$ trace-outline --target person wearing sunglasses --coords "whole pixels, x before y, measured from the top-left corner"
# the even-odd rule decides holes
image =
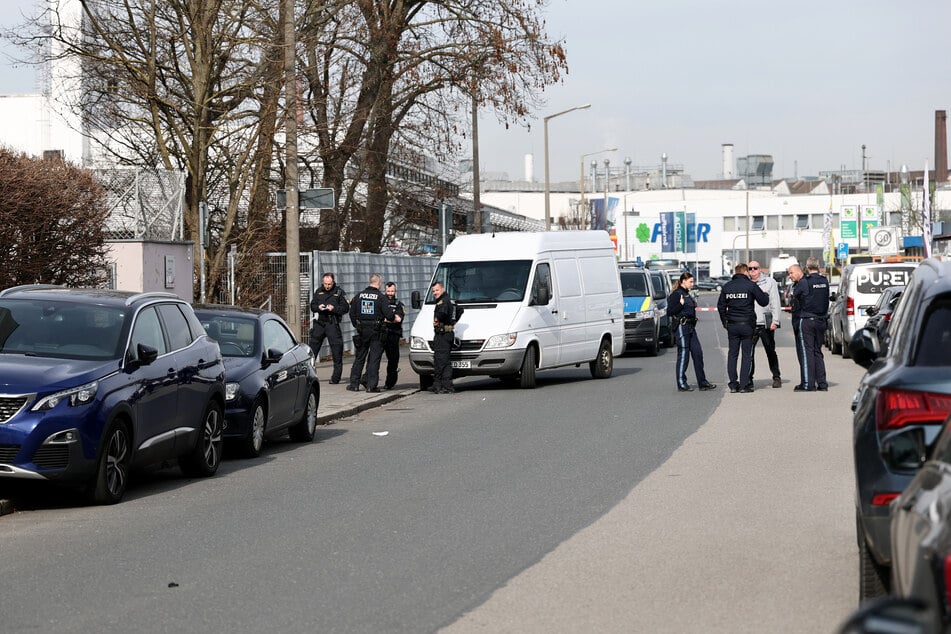
[[[765,293],[769,296],[769,305],[765,307],[755,304],[756,324],[753,335],[750,366],[750,374],[748,384],[752,386],[755,369],[755,353],[757,342],[762,341],[772,378],[772,388],[781,388],[781,377],[778,357],[776,352],[775,337],[775,331],[780,325],[781,306],[778,285],[771,275],[763,275],[759,264],[756,260],[749,262],[748,269],[750,279]]]

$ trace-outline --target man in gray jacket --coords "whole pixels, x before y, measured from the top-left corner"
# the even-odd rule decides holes
[[[772,276],[762,274],[759,263],[755,260],[750,262],[748,266],[750,279],[769,297],[769,305],[764,307],[754,303],[754,307],[756,314],[756,323],[753,339],[753,353],[751,357],[751,366],[749,384],[752,385],[755,368],[755,348],[758,341],[762,341],[767,357],[769,366],[772,376],[772,388],[781,388],[781,378],[778,357],[776,353],[774,332],[779,326],[781,305],[778,284]]]

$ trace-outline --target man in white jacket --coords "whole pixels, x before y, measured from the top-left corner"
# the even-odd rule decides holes
[[[781,306],[778,285],[772,276],[762,274],[759,263],[755,261],[751,261],[748,266],[750,279],[756,283],[769,297],[769,305],[764,307],[754,303],[754,307],[756,314],[756,325],[754,331],[752,361],[748,385],[752,385],[755,368],[755,348],[758,341],[762,341],[772,376],[772,388],[781,388],[781,378],[778,358],[776,353],[774,332],[779,326]]]

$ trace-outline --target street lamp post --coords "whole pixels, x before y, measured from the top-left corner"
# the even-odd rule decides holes
[[[549,120],[576,110],[585,109],[590,108],[591,104],[584,104],[544,117],[544,141],[545,163],[545,221],[546,231],[551,231],[550,194],[549,156],[548,125]]]

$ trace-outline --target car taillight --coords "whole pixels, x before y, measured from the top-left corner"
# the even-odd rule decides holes
[[[882,388],[879,392],[876,399],[876,425],[878,430],[894,429],[912,424],[942,423],[951,411],[951,395],[889,388]]]
[[[853,297],[849,296],[846,301],[846,314],[849,316],[854,316],[855,312],[855,306]]]
[[[881,493],[873,495],[871,503],[874,506],[887,506],[895,499],[901,494],[897,492],[893,492],[891,493]]]
[[[945,615],[951,613],[951,554],[944,556],[943,563],[943,570],[938,578],[942,579],[944,583],[944,589]]]
[[[890,322],[892,315],[892,313],[890,312],[888,313],[887,313],[883,316],[882,320],[887,323]]]

